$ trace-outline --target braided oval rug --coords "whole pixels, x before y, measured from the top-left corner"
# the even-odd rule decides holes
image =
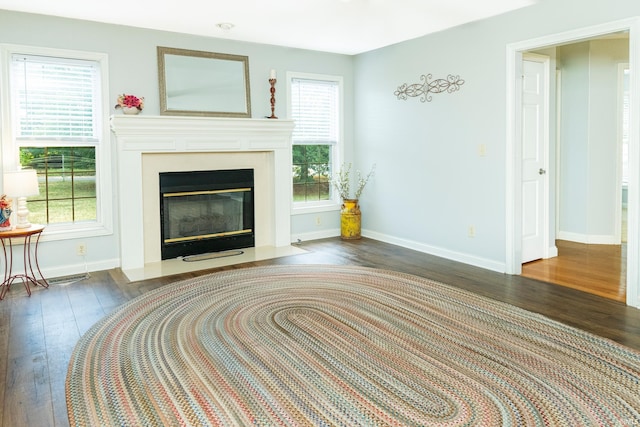
[[[92,327],[78,342],[70,361],[66,383],[69,424],[83,426],[545,426],[640,426],[640,352],[526,311],[437,282],[391,271],[345,266],[269,266],[221,272],[164,286],[130,301]]]

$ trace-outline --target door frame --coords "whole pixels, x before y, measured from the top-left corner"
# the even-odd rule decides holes
[[[627,280],[626,304],[640,309],[640,285],[639,281],[640,261],[638,229],[639,223],[638,219],[640,188],[640,120],[640,86],[640,17],[631,18],[515,43],[507,44],[506,55],[506,82],[507,124],[506,147],[506,257],[505,264],[507,273],[519,275],[522,271],[522,196],[521,192],[522,170],[521,164],[522,158],[520,143],[522,122],[520,105],[522,100],[522,58],[525,51],[566,44],[617,32],[629,31],[630,98],[629,173],[628,205]]]
[[[617,135],[616,142],[617,156],[616,179],[617,183],[616,204],[615,218],[617,219],[614,232],[614,238],[618,245],[622,243],[623,199],[622,195],[623,183],[623,114],[624,70],[629,68],[629,63],[617,63],[617,75],[618,79],[617,84]]]

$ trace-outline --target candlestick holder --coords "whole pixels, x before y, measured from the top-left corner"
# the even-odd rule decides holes
[[[275,91],[276,93],[275,85],[277,81],[278,80],[274,78],[270,78],[269,81],[271,87],[270,88],[270,92],[271,96],[270,99],[271,111],[271,115],[268,119],[277,119],[278,117],[274,115],[276,99],[275,98]]]

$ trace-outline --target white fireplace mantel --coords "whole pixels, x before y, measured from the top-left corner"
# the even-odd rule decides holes
[[[120,227],[120,248],[121,266],[123,270],[143,268],[150,255],[145,256],[145,240],[159,239],[159,231],[149,225],[145,218],[149,213],[144,211],[143,204],[145,181],[158,178],[143,175],[143,156],[175,154],[177,159],[186,154],[202,159],[215,159],[215,153],[230,155],[245,153],[269,153],[269,165],[260,165],[265,171],[265,182],[260,182],[269,198],[265,204],[256,207],[256,214],[263,215],[263,231],[256,229],[256,246],[267,245],[278,247],[287,246],[291,244],[290,217],[291,191],[291,136],[294,125],[293,121],[285,120],[193,117],[157,116],[140,115],[136,116],[115,115],[111,117],[111,129],[116,138],[117,145]]]

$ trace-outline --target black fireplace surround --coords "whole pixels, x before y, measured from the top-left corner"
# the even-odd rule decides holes
[[[179,172],[165,172],[159,174],[160,190],[161,256],[162,260],[199,254],[251,247],[255,246],[254,211],[254,169],[236,169],[234,170],[222,170]]]

